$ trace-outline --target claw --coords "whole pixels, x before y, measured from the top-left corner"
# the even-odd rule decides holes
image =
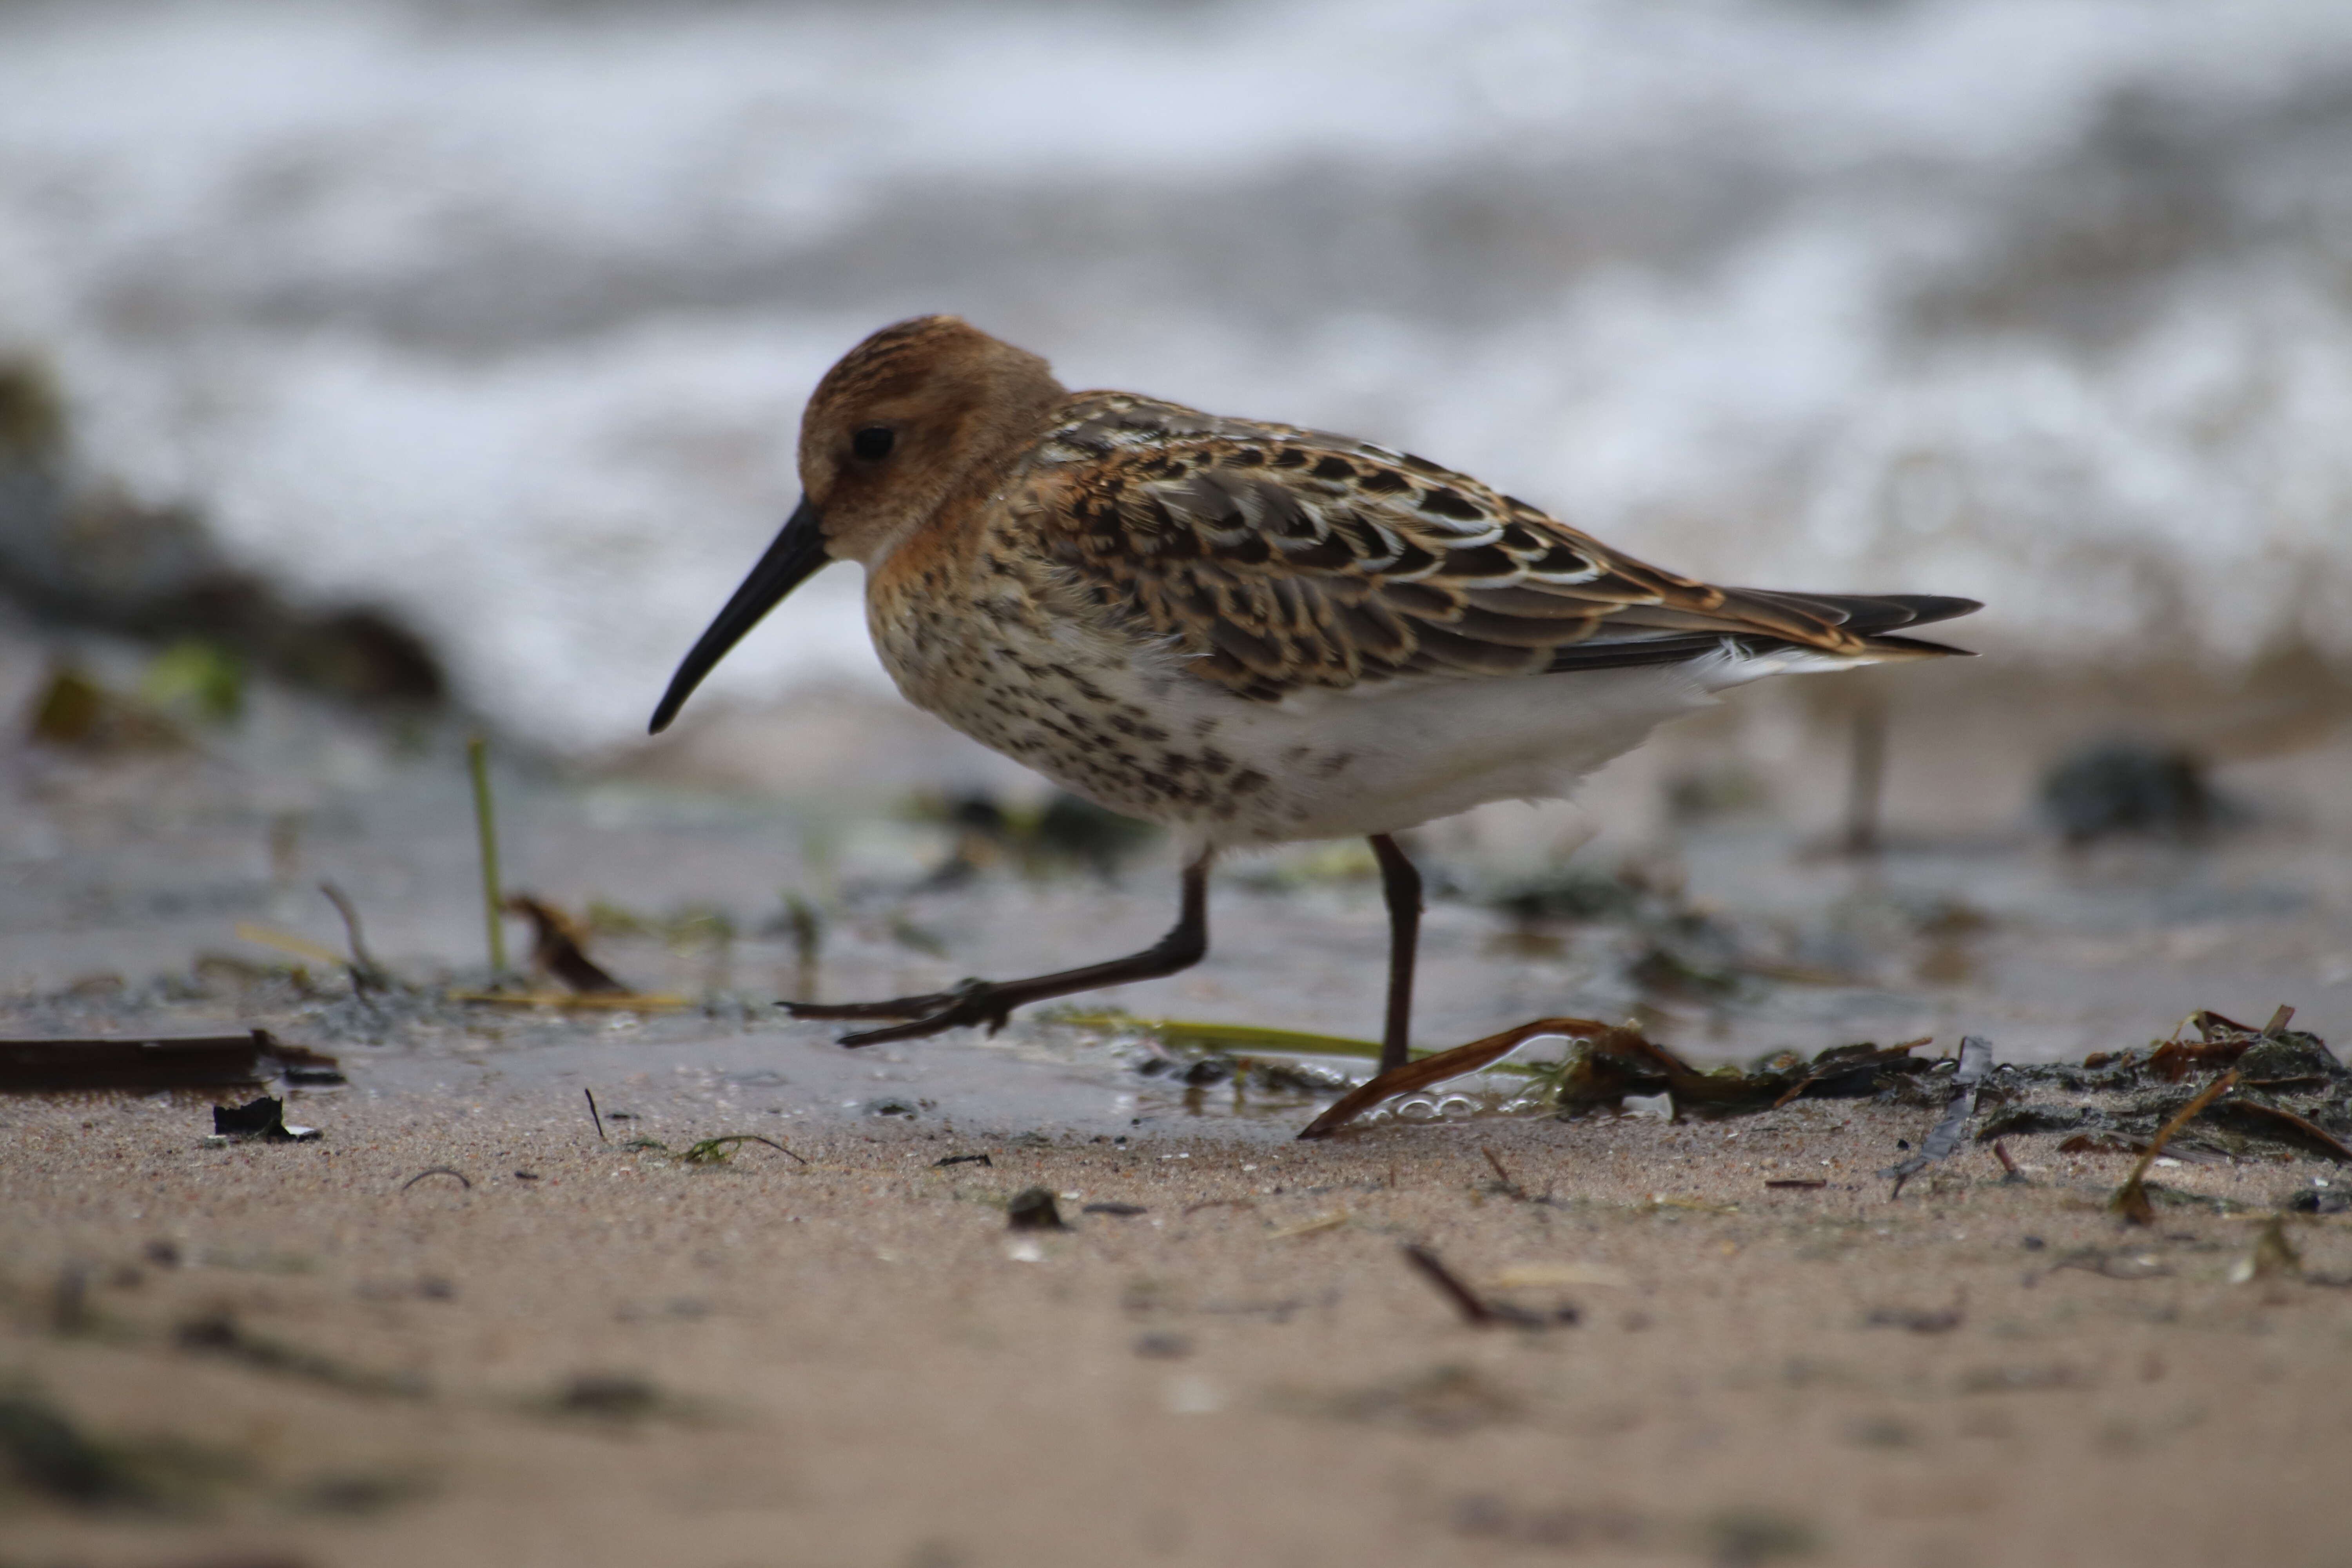
[[[922,1037],[959,1026],[982,1025],[992,1035],[1005,1025],[1014,1005],[996,1000],[997,984],[971,978],[951,991],[877,1003],[827,1005],[782,1003],[797,1018],[893,1018],[908,1020],[888,1027],[855,1032],[840,1037],[837,1043],[849,1047]]]
[[[956,1020],[943,1016],[934,1016],[882,1028],[854,1032],[838,1037],[836,1043],[845,1047],[855,1047],[927,1037],[955,1026]]]
[[[839,1004],[819,1004],[785,1001],[780,1004],[795,1018],[831,1019],[882,1018],[923,1019],[955,1005],[968,987],[983,983],[967,980],[956,990],[868,1003]]]
[[[838,1044],[849,1047],[917,1038],[961,1026],[982,1026],[992,1035],[1003,1028],[1016,1008],[1050,998],[1136,980],[1158,978],[1192,966],[1206,952],[1206,891],[1209,860],[1205,854],[1185,868],[1183,910],[1178,925],[1152,947],[1123,958],[1044,975],[1001,983],[968,978],[950,991],[878,1002],[853,1004],[782,1003],[793,1018],[903,1020],[882,1028],[854,1032],[840,1037]]]

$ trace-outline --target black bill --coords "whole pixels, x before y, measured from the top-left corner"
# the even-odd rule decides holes
[[[659,733],[671,723],[690,694],[733,647],[792,591],[830,561],[816,510],[803,498],[772,544],[679,665],[651,721],[648,732]]]

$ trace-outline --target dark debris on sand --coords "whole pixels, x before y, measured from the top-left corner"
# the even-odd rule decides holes
[[[2260,1028],[2210,1012],[2196,1013],[2174,1037],[2120,1052],[2093,1054],[2078,1064],[1990,1064],[1989,1043],[1970,1039],[1958,1063],[1912,1055],[1922,1041],[1888,1047],[1857,1045],[1832,1047],[1808,1060],[1784,1052],[1747,1069],[1728,1066],[1703,1072],[1628,1026],[1597,1029],[1553,1073],[1559,1115],[1567,1120],[1622,1109],[1626,1097],[1668,1096],[1677,1118],[1750,1115],[1806,1097],[1876,1099],[1944,1109],[1930,1148],[1888,1171],[1906,1176],[1954,1151],[1972,1122],[1978,1143],[2037,1134],[2066,1134],[2084,1150],[2141,1153],[2222,1074],[2235,1072],[2228,1092],[2214,1094],[2167,1143],[2180,1157],[2230,1159],[2277,1152],[2352,1164],[2352,1072],[2317,1036],[2290,1027],[2294,1010],[2284,1007]]]
[[[1980,1092],[1980,1102],[1994,1107],[1976,1133],[1979,1142],[2025,1134],[2059,1133],[2097,1139],[2121,1152],[2144,1150],[2160,1130],[2192,1101],[2213,1075],[2236,1069],[2234,1090],[2208,1107],[2168,1144],[2175,1155],[2241,1157],[2266,1147],[2352,1163],[2352,1072],[2317,1036],[2288,1027],[2293,1010],[2282,1008],[2269,1024],[2257,1028],[2208,1011],[2189,1020],[2196,1037],[2159,1040],[2144,1048],[2091,1055],[2082,1064],[2000,1065]]]
[[[1559,1113],[1564,1120],[1621,1110],[1626,1097],[1671,1096],[1676,1113],[1707,1117],[1748,1114],[1774,1109],[1801,1098],[1858,1098],[1892,1093],[1899,1083],[1935,1072],[1937,1061],[1912,1055],[1926,1039],[1885,1047],[1867,1043],[1833,1047],[1806,1059],[1794,1052],[1780,1052],[1750,1068],[1726,1067],[1702,1071],[1631,1027],[1609,1027],[1582,1042],[1559,1071],[1557,1086]]]

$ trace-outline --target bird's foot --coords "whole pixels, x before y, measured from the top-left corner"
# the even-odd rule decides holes
[[[982,980],[969,978],[952,990],[870,1003],[842,1004],[782,1003],[793,1017],[818,1019],[899,1019],[909,1020],[888,1027],[855,1032],[840,1037],[838,1043],[849,1047],[922,1037],[960,1026],[982,1026],[992,1034],[1003,1026],[1022,999],[1005,994],[1013,988]]]

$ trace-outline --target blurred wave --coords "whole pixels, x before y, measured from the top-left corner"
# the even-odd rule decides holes
[[[798,405],[826,363],[874,325],[917,310],[950,310],[1050,356],[1072,384],[1114,384],[1390,441],[1465,468],[1673,567],[1769,586],[1970,593],[1991,603],[1979,642],[2045,658],[2247,660],[2293,644],[2352,658],[2352,7],[2278,0],[1500,0],[1122,6],[270,4],[0,8],[0,342],[47,356],[71,396],[81,458],[151,500],[200,512],[226,553],[298,598],[381,606],[430,637],[466,698],[550,745],[599,749],[636,734],[671,666],[790,507]],[[875,679],[853,573],[827,574],[720,669],[712,690],[751,700],[824,673]]]

